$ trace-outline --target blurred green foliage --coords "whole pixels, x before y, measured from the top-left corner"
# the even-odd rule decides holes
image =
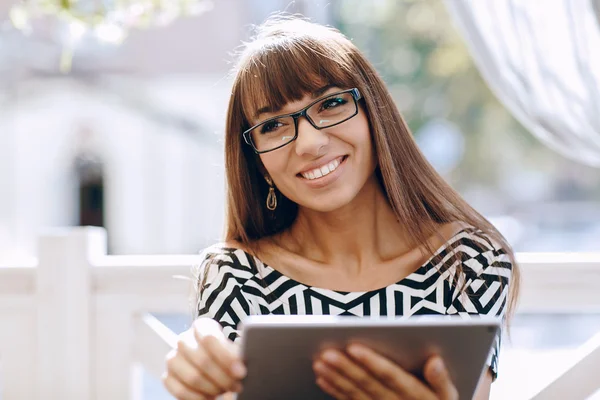
[[[469,54],[467,47],[453,24],[442,0],[345,0],[332,3],[334,24],[351,39],[372,61],[385,80],[400,110],[417,138],[421,128],[429,121],[441,119],[453,122],[464,135],[465,150],[463,159],[446,178],[461,192],[475,186],[486,187],[505,199],[503,203],[518,203],[518,196],[512,196],[510,179],[520,173],[529,174],[535,179],[543,179],[549,188],[546,193],[554,200],[562,196],[561,189],[566,182],[579,188],[582,199],[600,194],[600,175],[598,171],[566,159],[547,148],[521,126],[497,100],[480,75]]]

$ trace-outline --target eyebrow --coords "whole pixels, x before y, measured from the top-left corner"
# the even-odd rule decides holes
[[[269,106],[265,106],[257,110],[255,114],[255,118],[258,119],[262,114],[269,113],[274,113],[278,112],[282,109],[281,108],[277,108],[275,109]],[[330,84],[327,85],[322,87],[314,91],[311,95],[311,99],[316,99],[321,96],[327,91],[336,85]]]

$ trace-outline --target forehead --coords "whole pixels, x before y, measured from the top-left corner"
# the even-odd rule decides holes
[[[272,114],[280,112],[286,105],[292,103],[289,102],[278,108],[273,108],[272,104],[260,107],[253,113],[253,119],[259,119],[265,114]],[[327,84],[309,93],[304,93],[301,99],[308,98],[312,100],[317,99],[322,96],[328,91],[336,86],[331,84]]]
[[[301,101],[307,98],[312,99],[316,99],[329,89],[335,85],[324,78],[313,76],[313,77],[301,79],[283,79],[279,82],[275,78],[259,79],[255,79],[247,86],[246,95],[243,95],[243,103],[244,113],[248,119],[254,121],[262,117],[266,114],[278,113],[289,104]]]
[[[246,64],[246,68],[239,72],[239,80],[242,111],[248,124],[257,121],[261,112],[275,112],[282,109],[289,103],[300,101],[308,96],[317,98],[326,90],[332,87],[351,87],[355,86],[353,77],[346,68],[334,60],[328,59],[313,52],[278,52],[266,52],[253,56]]]

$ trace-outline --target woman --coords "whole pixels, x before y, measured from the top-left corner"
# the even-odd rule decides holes
[[[223,393],[239,391],[246,371],[233,342],[239,338],[238,323],[249,314],[328,314],[407,317],[426,314],[492,315],[506,319],[515,303],[518,270],[510,247],[496,229],[470,206],[437,174],[420,152],[379,75],[357,48],[338,31],[299,19],[277,17],[262,24],[255,39],[247,45],[239,60],[227,116],[225,155],[228,185],[226,243],[208,247],[198,278],[198,319],[191,330],[182,335],[177,349],[168,355],[164,384],[177,399],[211,399]],[[337,399],[455,399],[457,393],[439,357],[433,357],[425,366],[423,382],[368,348],[349,348],[346,352],[326,351],[314,363],[316,384]],[[477,389],[476,399],[488,398],[491,382],[497,375],[498,339],[488,360],[488,371]]]

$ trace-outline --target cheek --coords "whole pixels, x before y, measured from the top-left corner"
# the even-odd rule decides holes
[[[260,155],[260,159],[266,171],[276,183],[281,183],[281,176],[285,173],[287,162],[289,158],[287,154],[282,148],[273,152],[267,153]]]
[[[363,113],[360,123],[361,123],[360,136],[361,147],[365,149],[368,157],[373,157],[375,145],[371,127],[365,115]]]
[[[361,122],[361,131],[362,133],[361,138],[364,143],[365,147],[372,148],[374,147],[372,130],[370,125],[365,115],[363,118]]]
[[[346,132],[344,134],[344,138],[343,140],[352,145],[359,154],[361,159],[369,158],[373,156],[374,144],[370,126],[366,117],[364,114],[360,114],[361,118],[357,118],[354,126]]]

